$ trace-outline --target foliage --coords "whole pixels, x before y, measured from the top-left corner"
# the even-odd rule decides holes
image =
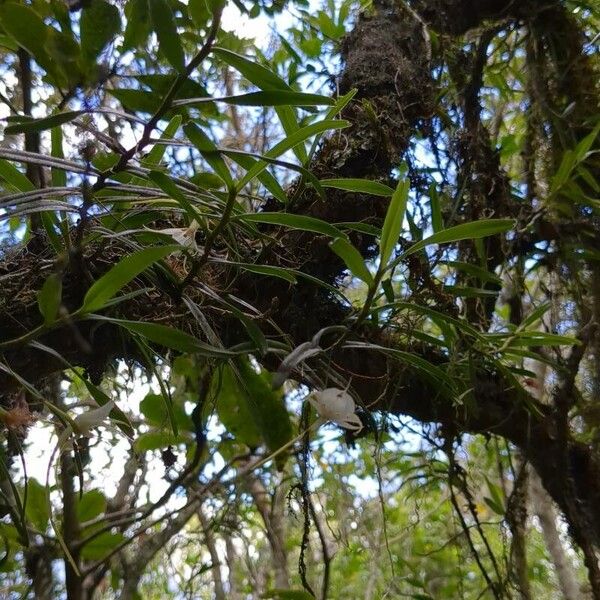
[[[2,0],[0,4],[0,62],[6,79],[0,86],[4,138],[0,145],[0,361],[2,593],[11,598],[191,598],[559,598],[588,578],[583,591],[600,598],[600,453],[598,439],[600,316],[597,47],[598,5],[548,0],[539,3],[431,1],[397,2],[192,0],[88,0],[80,2]],[[342,389],[357,405],[353,430],[322,424],[306,401],[311,390]],[[245,38],[236,21],[270,31],[270,40]],[[535,496],[538,476],[546,491]]]

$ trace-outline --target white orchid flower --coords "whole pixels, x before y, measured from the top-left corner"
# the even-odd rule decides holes
[[[159,230],[149,229],[151,228],[144,228],[148,231],[168,235],[172,237],[177,243],[191,251],[198,253],[200,253],[201,249],[196,242],[195,235],[199,228],[199,223],[194,219],[188,227],[180,228],[167,228]]]
[[[355,412],[356,405],[351,395],[345,390],[337,388],[328,388],[320,391],[316,391],[309,395],[308,400],[318,413],[322,423],[329,421],[333,422],[344,428],[358,433],[363,427],[362,421]]]
[[[115,406],[115,400],[110,400],[103,405],[82,413],[75,417],[74,422],[74,430],[80,435],[88,437],[92,430],[103,424],[108,418],[109,414]]]
[[[95,429],[106,422],[110,413],[115,406],[115,400],[110,400],[103,405],[86,411],[78,415],[72,420],[72,424],[67,425],[60,435],[56,447],[52,454],[53,457],[57,450],[62,450],[70,438],[74,435],[78,437],[91,437],[92,430]],[[51,459],[48,469],[50,469]]]
[[[200,250],[195,240],[195,235],[200,226],[195,219],[189,226],[190,227],[177,229],[163,230],[163,233],[169,233],[177,243],[187,248],[196,252]]]

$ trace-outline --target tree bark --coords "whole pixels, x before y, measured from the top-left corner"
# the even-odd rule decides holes
[[[557,529],[559,517],[542,485],[540,478],[533,470],[530,474],[530,489],[532,504],[541,526],[544,540],[554,566],[562,594],[566,600],[583,600],[579,585],[575,576],[573,564],[567,556]]]
[[[221,571],[221,560],[216,545],[211,526],[203,510],[202,505],[198,509],[198,517],[203,531],[205,543],[211,559],[211,571],[214,588],[215,600],[226,600],[227,596],[224,589]]]
[[[426,23],[444,35],[456,36],[488,20],[496,22],[517,18],[534,24],[563,46],[556,67],[565,67],[581,83],[591,60],[582,50],[579,36],[561,3],[551,0],[508,1],[422,0],[414,4],[423,18],[416,18],[414,12],[379,1],[375,15],[361,18],[341,49],[345,65],[340,81],[341,93],[357,88],[357,100],[342,113],[352,124],[352,128],[327,140],[311,168],[318,177],[350,177],[388,180],[390,172],[404,154],[416,130],[433,115],[437,98],[431,76],[431,45],[426,33]],[[407,346],[393,333],[366,327],[355,333],[362,348],[336,348],[331,360],[351,381],[366,407],[412,417],[424,423],[440,423],[448,431],[502,435],[517,446],[537,470],[546,489],[565,514],[579,544],[591,537],[598,546],[600,542],[600,461],[589,446],[572,437],[562,438],[553,412],[481,361],[474,365],[477,374],[473,382],[473,406],[461,407],[385,351],[401,350],[442,366],[449,357],[414,343]],[[346,308],[317,286],[301,282],[294,286],[272,281],[257,289],[256,279],[242,276],[230,281],[222,268],[207,269],[200,276],[206,281],[220,281],[221,286],[257,309],[257,314],[267,313],[290,334],[295,344],[305,341],[326,325],[339,325],[349,313]],[[42,249],[37,253],[28,250],[7,255],[0,265],[3,293],[0,304],[11,318],[0,325],[0,339],[9,340],[23,336],[40,323],[35,294],[27,301],[19,293],[20,289],[39,290],[53,266],[42,263],[47,242],[39,238]],[[39,338],[73,365],[85,366],[93,377],[100,377],[108,359],[136,356],[131,346],[115,347],[115,326],[80,322],[50,332]],[[334,285],[346,266],[329,250],[328,239],[311,234],[270,230],[279,243],[276,251],[261,257],[269,264],[277,265],[280,259]],[[325,201],[303,192],[286,210],[332,222],[342,220],[381,224],[387,209],[387,200],[332,190]],[[202,335],[192,324],[188,313],[165,322],[164,315],[181,315],[182,304],[175,295],[157,285],[150,294],[118,304],[120,317],[160,322]],[[48,374],[64,368],[63,362],[21,341],[3,346],[4,361],[23,378],[33,382]],[[114,241],[91,243],[84,251],[83,261],[96,278],[130,250]],[[212,322],[223,324],[218,333],[230,344],[245,340],[237,327],[223,321],[221,312],[201,290],[192,286],[187,292],[201,304]],[[70,311],[79,307],[89,283],[74,269],[66,272],[63,284],[63,302]],[[585,90],[562,82],[567,102],[573,97],[577,110],[577,138],[587,130],[582,125],[592,106],[589,81]],[[534,234],[517,234],[512,247],[513,253],[561,235],[538,231]],[[373,237],[355,232],[350,238],[365,258],[375,254]],[[5,369],[0,374],[0,389],[11,391],[19,384]],[[457,307],[438,296],[436,309],[455,314]],[[503,206],[489,205],[495,216],[505,216]],[[505,176],[499,171],[488,191],[492,201],[494,184]],[[266,365],[277,365],[277,359],[265,357]],[[274,202],[267,204],[267,210],[281,210]],[[23,275],[28,268],[32,271],[24,283]],[[565,476],[573,483],[565,487]],[[574,388],[564,392],[574,396]]]

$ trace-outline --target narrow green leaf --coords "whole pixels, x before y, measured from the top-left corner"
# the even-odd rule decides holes
[[[46,48],[45,44],[51,30],[31,7],[24,4],[13,2],[6,2],[0,6],[0,20],[2,27],[6,33],[31,54],[42,68],[55,78],[59,75],[57,67],[53,62]]]
[[[287,136],[290,136],[300,129],[295,109],[291,106],[276,106],[275,111],[282,125],[284,131]],[[308,161],[308,154],[305,146],[303,143],[294,145],[291,149],[302,165],[307,165]]]
[[[335,102],[331,97],[314,94],[283,90],[270,90],[230,96],[218,97],[205,97],[184,99],[173,102],[173,106],[179,107],[184,106],[194,106],[214,102],[221,102],[232,105],[245,106],[310,106],[331,105]]]
[[[325,119],[330,120],[336,118],[355,96],[357,92],[357,89],[352,89],[346,94],[338,98],[335,103],[327,112]],[[323,134],[319,134],[314,139],[308,154],[312,158],[317,150],[318,146]]]
[[[105,557],[125,540],[124,534],[117,532],[119,533],[104,532],[83,545],[81,549],[81,557],[88,560],[99,560]]]
[[[150,247],[144,248],[124,258],[93,284],[86,293],[81,310],[87,313],[102,309],[108,301],[112,299],[120,290],[147,268],[162,258],[180,249],[180,246],[166,246]]]
[[[516,225],[514,219],[491,219],[461,224],[444,230],[434,234],[418,242],[409,248],[399,259],[402,259],[417,252],[430,245],[436,244],[451,243],[467,239],[478,239],[506,232]]]
[[[56,320],[58,311],[60,307],[62,298],[62,279],[58,274],[54,273],[47,278],[38,294],[38,307],[40,312],[44,318],[44,323],[49,326]]]
[[[581,345],[581,341],[576,338],[568,336],[564,336],[556,334],[547,333],[542,331],[521,331],[515,333],[514,338],[511,342],[510,346],[530,346],[534,347],[539,346],[576,345]]]
[[[574,151],[576,158],[578,162],[585,160],[593,145],[600,132],[600,123],[594,127],[593,131],[583,138],[577,145]]]
[[[262,440],[261,433],[254,419],[245,393],[241,390],[235,373],[230,365],[225,365],[213,374],[211,385],[211,397],[215,399],[216,411],[220,421],[230,434],[234,436],[237,441],[251,448],[260,447]]]
[[[429,188],[431,212],[432,228],[435,234],[443,229],[443,220],[441,211],[440,198],[437,189],[436,184],[432,183]]]
[[[497,284],[501,284],[501,279],[493,273],[491,273],[483,268],[473,264],[459,261],[441,261],[437,264],[446,265],[449,267],[454,268],[482,281]]]
[[[326,179],[320,180],[321,185],[326,188],[332,188],[350,191],[353,192],[370,194],[377,196],[389,197],[394,194],[394,190],[390,187],[380,182],[363,179],[349,179]]]
[[[170,4],[165,0],[148,0],[149,4],[152,23],[158,39],[160,49],[171,65],[180,72],[183,72],[185,68],[185,56],[182,48],[173,13]]]
[[[336,120],[324,120],[299,129],[285,138],[264,154],[265,158],[276,158],[312,136],[324,131],[345,128],[349,126],[348,121]],[[263,170],[268,164],[264,161],[259,161],[242,179],[238,184],[238,190],[240,190]]]
[[[292,91],[292,89],[278,74],[263,66],[229,50],[222,48],[216,48],[212,51],[228,64],[240,72],[249,81],[264,91],[280,90],[287,91]],[[299,129],[298,121],[294,109],[288,105],[285,105],[276,107],[276,111],[286,135],[291,135]],[[304,145],[294,145],[292,149],[302,164],[306,164],[308,156]]]
[[[211,346],[199,340],[193,336],[181,330],[155,323],[124,320],[111,318],[100,315],[90,315],[89,318],[102,321],[111,322],[119,325],[131,332],[138,334],[150,341],[169,348],[184,352],[194,353],[206,356],[219,357],[230,357],[236,353],[219,348]]]
[[[37,132],[53,128],[73,120],[84,113],[86,111],[67,111],[39,119],[28,118],[24,117],[18,117],[18,123],[6,127],[5,134],[17,134],[22,133]],[[11,122],[17,119],[10,119]]]
[[[346,239],[341,238],[336,238],[330,242],[330,246],[335,253],[343,260],[352,275],[360,279],[370,287],[373,283],[373,278],[367,267],[363,258],[359,251]]]
[[[58,158],[64,158],[62,128],[58,126],[51,129],[51,156]],[[67,183],[67,178],[66,173],[63,169],[53,168],[51,170],[52,187],[64,187]]]
[[[212,52],[229,65],[237,70],[249,81],[263,90],[277,90],[292,91],[292,88],[278,75],[266,67],[254,62],[243,56],[224,48],[215,47]]]
[[[380,269],[387,267],[390,258],[397,243],[402,227],[407,204],[410,187],[410,183],[408,179],[401,179],[398,184],[387,211],[386,216],[382,230],[380,242]]]
[[[408,310],[428,317],[435,321],[439,321],[446,324],[455,326],[459,330],[481,341],[485,339],[483,335],[465,320],[452,317],[446,313],[438,311],[428,306],[421,305],[411,302],[397,301],[391,304],[382,305],[377,307],[378,312],[391,309],[404,310]]]
[[[27,493],[25,511],[27,518],[39,532],[45,534],[49,519],[48,505],[46,498],[46,487],[33,478],[29,478],[27,484]]]
[[[143,160],[143,166],[155,166],[159,165],[168,146],[166,144],[156,143],[152,148],[148,154]],[[162,140],[172,139],[176,134],[181,125],[182,119],[181,115],[175,115],[168,124],[160,138]]]
[[[451,395],[455,388],[454,382],[442,369],[416,354],[400,350],[366,342],[356,341],[351,341],[344,344],[344,348],[370,349],[374,349],[397,358],[409,365],[430,380],[439,384],[443,384],[440,388],[440,395]]]
[[[85,5],[82,11],[80,22],[81,50],[85,61],[94,64],[97,58],[108,44],[121,30],[121,20],[117,7],[103,0],[93,0]]]
[[[110,401],[110,397],[84,377],[81,373],[66,361],[64,357],[54,349],[43,344],[38,341],[31,341],[28,346],[49,354],[55,358],[58,362],[63,364],[67,368],[71,369],[72,375],[82,382],[91,396],[100,407]],[[110,414],[110,418],[114,420],[119,428],[129,437],[133,437],[134,433],[133,427],[124,412],[115,405]]]
[[[552,305],[549,303],[543,303],[539,306],[533,310],[531,314],[527,316],[519,326],[519,329],[523,329],[525,330],[531,326],[536,325],[541,319],[550,309]]]
[[[184,131],[193,145],[197,148],[216,173],[224,182],[229,189],[233,186],[233,180],[226,164],[219,152],[219,150],[209,137],[205,134],[203,130],[193,123],[189,123],[184,126]]]
[[[127,24],[124,36],[123,49],[126,50],[134,48],[142,44],[147,38],[150,32],[150,13],[148,4],[148,0],[129,0],[125,8],[126,20]]]
[[[297,279],[293,273],[284,268],[267,265],[259,265],[251,263],[229,262],[226,264],[231,264],[239,267],[247,271],[262,275],[276,277],[287,281],[294,284],[297,283]]]
[[[11,163],[3,159],[0,159],[0,177],[19,191],[23,192],[35,190],[35,187],[29,179]]]
[[[191,223],[194,220],[199,220],[199,216],[196,210],[184,194],[170,177],[164,173],[159,171],[153,171],[149,174],[149,178],[159,186],[166,194],[177,202],[187,213]]]
[[[137,452],[143,452],[162,449],[171,446],[176,446],[190,442],[190,438],[183,434],[175,434],[171,432],[163,431],[150,431],[138,435],[134,443],[134,447]]]
[[[274,452],[287,443],[292,437],[292,428],[290,418],[284,402],[284,393],[282,389],[273,390],[271,381],[272,377],[270,373],[266,371],[258,373],[247,359],[241,358],[235,361],[235,370],[239,385],[249,406],[252,417],[269,451]],[[283,468],[286,458],[286,454],[281,454],[276,459],[278,469]]]
[[[251,163],[247,161],[247,165],[258,166],[256,176],[261,182],[265,173],[265,167],[269,164],[276,165],[288,169],[296,171],[302,175],[307,183],[312,185],[321,198],[325,200],[325,193],[319,181],[312,172],[301,165],[280,159],[266,157],[265,155],[254,154],[242,151],[219,148],[219,151],[224,155],[235,160],[238,164],[242,164],[241,158],[249,157],[259,159]],[[238,184],[238,189],[241,189],[241,184]]]
[[[285,191],[277,180],[269,171],[265,169],[257,175],[258,180],[260,181],[271,194],[283,204],[287,204],[288,199]],[[248,171],[260,160],[248,154],[240,152],[239,152],[225,154]]]
[[[317,233],[335,238],[345,238],[344,234],[338,229],[332,225],[319,219],[312,217],[287,213],[266,212],[260,213],[251,213],[240,215],[236,218],[248,222],[255,222],[282,226],[290,228]]]
[[[77,510],[78,520],[81,522],[85,522],[95,518],[102,514],[106,511],[107,502],[105,497],[100,490],[92,489],[83,493],[82,497],[78,500],[76,510]]]

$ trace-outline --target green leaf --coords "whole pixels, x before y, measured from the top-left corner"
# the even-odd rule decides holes
[[[144,248],[122,259],[90,287],[85,296],[81,310],[87,313],[102,309],[108,301],[112,299],[120,290],[146,269],[159,260],[172,253],[182,248],[172,245]]]
[[[51,156],[59,158],[64,158],[62,128],[59,126],[51,129]],[[51,172],[52,186],[57,187],[64,187],[67,183],[67,178],[66,173],[64,170],[57,168],[52,168]]]
[[[150,13],[148,4],[148,0],[128,0],[125,10],[127,24],[124,36],[123,46],[123,50],[132,49],[142,44],[147,38],[150,32]]]
[[[267,265],[261,265],[250,263],[229,262],[226,264],[231,264],[239,267],[247,271],[262,275],[276,277],[287,281],[293,284],[297,283],[297,279],[293,273],[284,268]]]
[[[19,191],[25,192],[34,190],[36,188],[31,181],[20,171],[12,164],[4,159],[0,159],[0,177]]]
[[[495,512],[500,515],[505,515],[505,510],[504,501],[502,489],[497,485],[490,481],[490,479],[486,476],[485,478],[489,489],[491,498],[483,498],[491,509]]]
[[[245,393],[241,390],[234,372],[231,366],[225,365],[213,376],[211,384],[211,397],[215,399],[216,412],[223,426],[240,442],[251,448],[256,448],[261,445],[262,437],[253,417]]]
[[[394,194],[394,190],[390,187],[379,182],[363,179],[355,179],[349,178],[347,179],[326,179],[320,180],[321,185],[326,188],[332,188],[373,195],[378,196],[389,197]]]
[[[399,310],[409,310],[428,317],[437,322],[438,321],[455,326],[459,330],[481,341],[485,340],[483,335],[465,320],[452,317],[446,313],[438,311],[428,306],[424,306],[413,302],[406,302],[398,301],[391,304],[377,307],[377,310],[387,310],[391,308]]]
[[[435,234],[443,229],[443,220],[441,211],[440,198],[437,189],[436,184],[432,183],[429,189],[430,197],[432,228]]]
[[[235,361],[237,373],[240,377],[238,382],[250,409],[252,417],[269,451],[273,453],[292,439],[292,427],[289,415],[285,405],[283,389],[273,390],[271,383],[271,374],[267,371],[257,372],[248,360],[244,358]],[[280,454],[275,460],[278,468],[282,469],[286,460],[285,454]]]
[[[143,160],[143,165],[151,167],[159,165],[168,146],[166,144],[156,143],[152,148],[148,154]],[[171,119],[160,138],[162,140],[168,140],[173,138],[181,125],[182,119],[181,115],[176,115]]]
[[[292,91],[292,89],[278,74],[265,67],[229,50],[222,48],[214,48],[213,52],[228,64],[237,70],[249,81],[261,89],[267,91],[275,90]],[[290,105],[277,107],[276,111],[281,121],[284,130],[287,135],[291,135],[299,129],[297,118],[293,108]],[[304,145],[294,145],[293,150],[300,161],[305,164],[307,160],[307,153]]]
[[[38,307],[41,314],[44,318],[45,325],[50,325],[56,320],[58,311],[60,307],[62,298],[62,279],[57,273],[52,273],[45,281],[38,295]]]
[[[476,265],[459,261],[441,261],[437,264],[446,265],[449,267],[454,268],[484,282],[496,284],[501,284],[501,279],[496,275]]]
[[[152,23],[158,39],[160,49],[169,62],[177,71],[182,72],[185,70],[185,56],[181,45],[180,38],[176,25],[174,15],[167,0],[148,0],[149,4]]]
[[[531,326],[537,325],[543,316],[551,309],[552,305],[549,303],[543,303],[533,310],[530,315],[525,318],[519,326],[519,329],[526,329]]]
[[[133,446],[137,452],[142,452],[156,450],[187,443],[191,440],[183,434],[175,434],[164,431],[153,431],[143,433],[137,436]]]
[[[78,520],[81,522],[85,522],[97,517],[106,511],[107,502],[105,497],[100,490],[89,490],[84,493],[77,503],[77,509]]]
[[[451,396],[455,391],[455,385],[452,379],[439,367],[431,363],[418,355],[413,353],[369,343],[356,341],[357,342],[347,342],[343,347],[352,348],[368,348],[380,350],[382,352],[397,358],[417,371],[427,379],[435,383],[439,389],[440,395],[447,396]]]
[[[35,119],[21,116],[7,119],[11,122],[18,120],[16,124],[7,126],[5,130],[5,134],[17,134],[22,133],[37,132],[53,128],[73,120],[86,112],[84,111],[67,111],[39,119]]]
[[[131,321],[111,318],[100,315],[90,315],[88,318],[115,323],[133,333],[138,334],[154,343],[183,352],[189,352],[207,356],[218,357],[230,357],[236,353],[229,351],[214,347],[202,342],[193,336],[183,331],[160,324],[147,322],[135,321]]]
[[[335,103],[327,112],[325,118],[329,120],[333,119],[339,115],[342,111],[351,101],[357,93],[357,89],[352,89],[346,94],[338,98]],[[309,152],[309,156],[312,158],[317,150],[319,144],[323,134],[319,134],[314,139]]]
[[[430,245],[456,242],[467,239],[478,239],[505,232],[511,229],[515,224],[514,219],[491,219],[461,224],[444,230],[434,234],[416,243],[403,253],[400,259],[402,259],[417,252]]]
[[[307,183],[313,186],[315,190],[324,201],[325,195],[324,191],[315,175],[309,170],[298,164],[280,159],[266,157],[266,155],[254,154],[242,151],[219,148],[219,151],[226,156],[241,164],[245,164],[253,169],[255,164],[259,166],[255,175],[261,182],[264,181],[265,171],[266,164],[273,164],[288,169],[296,171],[302,175]],[[240,190],[246,182],[242,181],[238,186]],[[253,159],[259,158],[250,162],[244,160],[249,157]],[[245,175],[244,180],[249,179]]]
[[[278,75],[269,69],[227,49],[215,47],[212,52],[229,65],[236,69],[247,79],[252,83],[263,90],[277,90],[292,91],[292,88]]]
[[[150,393],[140,402],[140,411],[144,416],[150,425],[157,427],[163,427],[168,424],[171,418],[165,400],[161,395]],[[171,403],[172,412],[177,424],[181,429],[193,431],[194,427],[191,419],[180,404]],[[168,403],[171,400],[167,399]]]
[[[360,279],[370,287],[373,283],[373,278],[367,267],[363,258],[359,251],[346,239],[342,238],[336,238],[329,244],[332,249],[344,262],[352,275]]]
[[[514,338],[509,345],[514,346],[534,346],[532,347],[543,346],[570,345],[581,345],[581,341],[577,338],[548,333],[541,331],[519,331],[514,334]]]
[[[151,91],[136,89],[107,89],[106,92],[116,98],[126,110],[134,112],[153,113],[157,110],[160,104],[160,96]]]
[[[47,353],[54,357],[58,363],[62,363],[65,367],[71,369],[72,375],[82,382],[92,397],[100,407],[111,400],[106,394],[82,375],[78,369],[74,369],[64,357],[54,349],[43,344],[38,341],[33,341],[29,343],[31,347]],[[133,437],[134,431],[129,420],[123,411],[115,405],[110,414],[110,418],[114,420],[119,428],[129,437]]]
[[[200,28],[204,27],[207,23],[211,15],[208,9],[207,5],[206,0],[188,0],[188,11],[196,27]]]
[[[49,517],[46,493],[46,487],[33,478],[29,478],[27,482],[27,503],[25,509],[25,513],[27,518],[35,527],[40,532],[45,533],[49,521]]]
[[[161,188],[169,197],[174,199],[185,210],[189,217],[190,223],[194,220],[201,220],[196,210],[176,184],[169,176],[162,172],[158,171],[153,171],[149,174],[149,178]]]
[[[22,47],[29,52],[43,69],[56,79],[59,74],[56,67],[49,55],[45,45],[49,35],[50,30],[39,16],[31,7],[24,4],[12,2],[6,2],[0,6],[0,21],[3,29],[9,35]]]
[[[285,138],[264,154],[265,158],[276,158],[299,144],[301,144],[310,137],[324,131],[349,127],[348,121],[334,120],[324,120],[296,130]],[[254,167],[250,169],[238,184],[238,190],[240,190],[263,170],[267,165],[266,161],[259,161]]]
[[[380,269],[386,268],[390,258],[397,243],[402,227],[407,204],[410,187],[410,183],[408,179],[400,180],[394,193],[386,214],[380,241]]]
[[[257,176],[258,180],[262,183],[269,192],[283,204],[287,204],[288,199],[285,191],[277,180],[269,171],[265,169]],[[233,154],[226,154],[245,169],[248,172],[258,161],[254,157],[244,153],[237,153]]]
[[[309,106],[332,105],[334,102],[331,97],[314,94],[283,90],[273,90],[269,91],[263,91],[231,96],[191,98],[174,101],[172,105],[177,107],[186,106],[194,106],[214,102],[221,102],[232,105],[245,106],[279,106],[283,105],[292,106]]]
[[[184,131],[193,145],[197,148],[216,173],[221,178],[228,188],[233,187],[233,180],[226,164],[219,152],[219,150],[209,137],[205,134],[203,130],[193,123],[189,123],[184,126]]]
[[[312,217],[287,213],[266,212],[260,213],[251,213],[240,215],[236,218],[248,222],[254,222],[284,226],[290,228],[317,233],[335,238],[345,238],[344,234],[334,226],[322,220]]]
[[[125,536],[121,533],[104,532],[83,545],[81,552],[81,557],[88,560],[99,560],[103,558],[125,541]]]
[[[266,599],[280,600],[314,600],[314,596],[308,592],[302,589],[271,589],[261,596]]]
[[[80,26],[81,46],[83,57],[86,62],[95,64],[97,58],[108,44],[121,30],[121,20],[117,7],[103,0],[93,0],[89,3],[86,3],[82,11],[80,22]]]

